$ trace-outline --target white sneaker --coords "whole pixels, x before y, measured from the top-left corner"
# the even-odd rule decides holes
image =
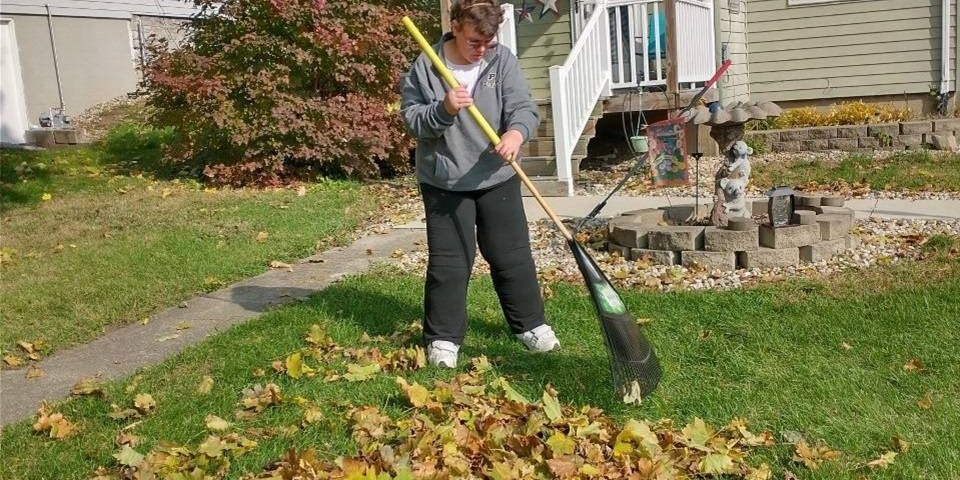
[[[459,348],[457,344],[447,341],[438,340],[430,342],[427,348],[428,361],[430,365],[451,368],[456,368]]]
[[[560,343],[553,330],[549,325],[544,324],[521,334],[516,334],[516,337],[522,341],[529,350],[540,352],[548,352],[560,349]]]

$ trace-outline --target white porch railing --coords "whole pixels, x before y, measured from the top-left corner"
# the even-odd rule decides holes
[[[606,5],[610,27],[611,61],[611,74],[612,88],[632,88],[666,84],[666,21],[663,0],[609,0]],[[714,43],[713,5],[711,0],[677,0],[678,83],[693,83],[705,81],[711,77],[716,67]],[[574,15],[574,34],[579,36],[583,19],[595,9],[595,1],[584,0]]]
[[[558,180],[567,184],[567,196],[573,196],[573,181],[571,161],[573,151],[599,98],[611,95],[610,70],[610,45],[608,17],[604,10],[605,0],[597,0],[596,4],[598,8],[583,22],[580,34],[563,65],[550,67],[550,84],[556,161]]]
[[[507,47],[515,54],[517,53],[517,43],[516,28],[514,16],[514,6],[508,2],[501,5],[504,15],[503,21],[500,25],[497,36],[497,42]]]

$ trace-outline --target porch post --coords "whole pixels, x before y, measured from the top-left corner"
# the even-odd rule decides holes
[[[671,101],[670,110],[679,108],[678,74],[677,35],[677,17],[676,0],[664,0],[664,7],[666,11],[667,60],[667,79],[666,90]]]
[[[440,0],[441,28],[443,33],[450,31],[450,16],[451,0]]]

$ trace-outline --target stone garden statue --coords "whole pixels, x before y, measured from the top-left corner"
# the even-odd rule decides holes
[[[724,161],[716,174],[714,204],[722,204],[726,214],[725,218],[718,218],[719,209],[715,209],[711,217],[711,224],[725,226],[728,218],[739,217],[749,217],[750,213],[746,207],[746,188],[751,170],[750,162],[748,156],[754,152],[744,141],[738,139],[728,151]]]
[[[782,111],[775,103],[765,101],[734,102],[728,106],[709,109],[700,105],[693,112],[690,119],[696,125],[704,124],[711,127],[710,136],[717,142],[720,152],[726,158],[715,175],[714,206],[710,218],[710,224],[726,228],[730,217],[747,217],[751,215],[747,209],[745,195],[750,173],[750,164],[748,156],[753,153],[752,149],[742,141],[745,130],[745,123],[751,120],[759,120],[779,116]]]

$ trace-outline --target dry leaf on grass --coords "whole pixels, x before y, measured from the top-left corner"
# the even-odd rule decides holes
[[[3,359],[4,363],[11,367],[18,367],[23,365],[23,359],[15,355],[11,354],[4,354]]]
[[[91,395],[103,395],[103,391],[102,384],[94,378],[82,378],[72,387],[71,392],[72,395],[80,396]]]
[[[290,271],[292,271],[292,265],[281,261],[275,260],[270,262],[269,263],[269,267],[275,269],[286,269]]]
[[[925,367],[922,361],[916,358],[913,358],[906,363],[903,367],[904,371],[911,373],[924,371]]]
[[[230,428],[231,423],[218,416],[212,414],[208,414],[205,418],[205,424],[206,428],[212,431],[224,431]]]
[[[214,384],[214,380],[211,376],[207,375],[202,378],[197,387],[197,393],[203,395],[209,394]]]
[[[62,413],[54,412],[52,408],[48,403],[43,401],[37,412],[37,420],[33,426],[33,429],[38,432],[49,432],[50,438],[61,440],[71,436],[75,431],[75,427]]]
[[[146,415],[153,411],[156,407],[156,403],[151,394],[145,393],[141,394],[137,394],[134,399],[134,407],[141,415]]]
[[[866,467],[882,469],[889,467],[894,462],[894,458],[897,456],[897,452],[892,451],[888,451],[882,454],[878,458],[866,463]]]
[[[812,470],[816,470],[825,461],[834,460],[840,456],[840,452],[829,448],[825,445],[820,445],[811,447],[806,441],[802,441],[795,445],[795,452],[793,457],[793,461],[802,464]]]

